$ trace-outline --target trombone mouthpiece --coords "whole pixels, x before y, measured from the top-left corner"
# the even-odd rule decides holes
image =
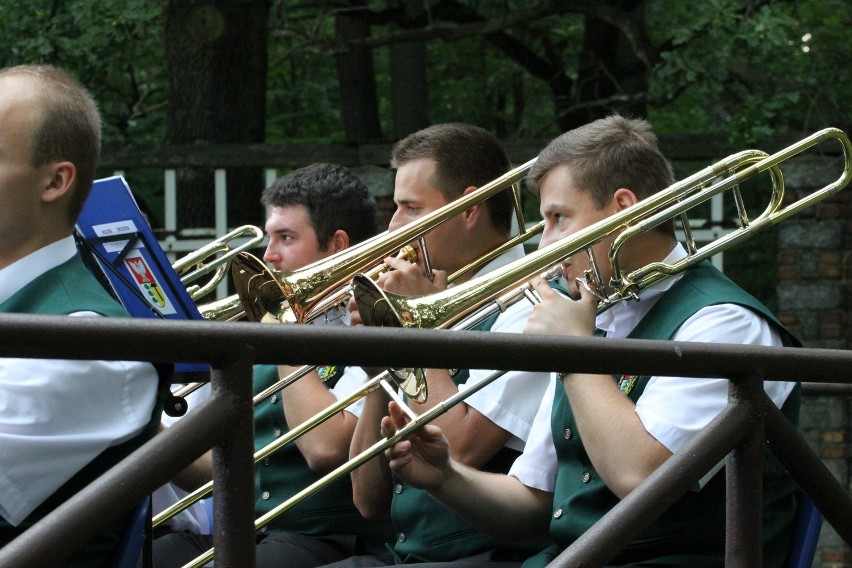
[[[563,265],[559,263],[552,266],[545,271],[539,276],[546,281],[550,281],[565,277],[564,276]]]

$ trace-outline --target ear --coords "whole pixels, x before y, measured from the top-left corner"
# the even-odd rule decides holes
[[[54,203],[59,201],[69,195],[72,190],[76,176],[76,168],[73,163],[66,161],[61,162],[55,162],[45,166],[47,182],[42,191],[41,198],[44,203]]]
[[[638,197],[630,190],[625,188],[618,188],[613,195],[613,203],[619,211],[623,210],[635,204],[639,201]]]
[[[338,229],[329,239],[327,250],[333,253],[339,252],[349,247],[349,236],[344,230]]]
[[[464,211],[462,215],[466,225],[469,227],[475,226],[479,221],[483,211],[483,201],[470,207]],[[471,186],[464,190],[461,197],[464,197],[478,189],[477,187]]]

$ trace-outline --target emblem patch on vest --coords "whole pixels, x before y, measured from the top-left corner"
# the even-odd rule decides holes
[[[324,382],[332,378],[336,375],[337,370],[337,366],[319,366],[317,369],[317,373],[320,379]]]
[[[626,395],[629,395],[638,380],[638,376],[634,375],[622,375],[618,381],[618,386],[621,392]]]

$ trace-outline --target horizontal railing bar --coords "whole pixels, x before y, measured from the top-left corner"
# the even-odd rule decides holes
[[[250,346],[256,351],[255,363],[325,364],[333,351],[336,365],[423,367],[543,371],[555,370],[594,373],[663,374],[674,376],[710,377],[763,376],[770,380],[795,380],[831,383],[849,383],[852,351],[808,348],[793,349],[753,346],[628,339],[579,338],[437,330],[397,329],[336,326],[302,326],[220,322],[103,318],[82,318],[13,314],[0,314],[0,356],[87,359],[103,358],[106,352],[116,359],[226,363],[235,351]],[[620,355],[615,361],[611,355],[616,352]]]
[[[844,396],[842,395],[852,396],[852,383],[843,384],[839,383],[829,383],[810,382],[802,384],[802,394],[806,396]]]

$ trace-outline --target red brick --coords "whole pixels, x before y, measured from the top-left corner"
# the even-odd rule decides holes
[[[845,323],[846,315],[843,311],[839,310],[834,310],[830,311],[826,311],[820,314],[819,320],[821,325],[841,325]]]
[[[842,206],[839,204],[829,203],[825,203],[819,210],[817,216],[821,219],[831,219],[842,218]]]
[[[783,325],[788,327],[794,325],[798,325],[799,321],[798,317],[792,313],[779,313],[778,316],[779,320]]]
[[[846,549],[829,549],[823,550],[822,559],[825,562],[852,562],[852,550]]]
[[[798,265],[792,265],[788,266],[779,266],[778,271],[778,277],[780,281],[786,281],[795,280],[799,278],[799,274]]]
[[[788,250],[784,250],[778,252],[776,256],[777,263],[780,265],[789,265],[798,263],[798,255],[796,252]]]

